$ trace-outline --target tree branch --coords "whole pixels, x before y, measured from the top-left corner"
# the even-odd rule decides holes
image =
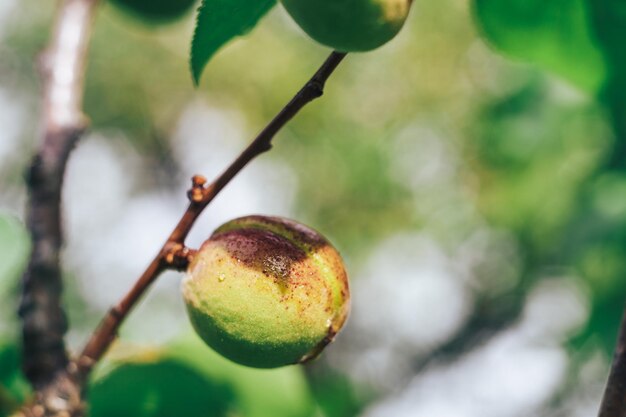
[[[598,415],[600,417],[622,417],[626,416],[626,312],[625,310],[621,323],[616,347],[610,373]]]
[[[34,406],[24,410],[24,414],[30,416],[69,416],[68,410],[80,414],[80,392],[65,371],[69,360],[65,349],[64,336],[67,329],[67,319],[61,303],[62,277],[60,262],[60,252],[63,242],[61,214],[61,193],[64,174],[70,153],[85,130],[87,122],[82,112],[85,67],[93,21],[98,0],[61,0],[57,14],[55,25],[48,48],[41,56],[39,67],[43,83],[42,137],[26,176],[29,195],[27,210],[27,225],[32,239],[32,253],[22,281],[22,295],[18,314],[22,321],[23,367],[26,376],[37,391]]]
[[[27,223],[32,239],[32,254],[23,279],[22,296],[19,311],[23,326],[23,365],[26,376],[36,389],[52,382],[57,373],[65,368],[68,362],[63,339],[67,326],[66,316],[61,306],[62,280],[60,266],[60,251],[63,241],[61,219],[61,193],[63,177],[69,154],[85,129],[86,122],[81,110],[85,64],[93,18],[98,0],[63,0],[59,8],[55,27],[48,49],[41,55],[40,66],[43,82],[43,136],[27,175],[29,198],[27,210]]]
[[[129,292],[116,306],[111,309],[94,332],[84,348],[76,363],[78,373],[83,380],[87,377],[93,366],[100,360],[115,338],[119,327],[142,295],[165,269],[185,269],[194,252],[184,247],[184,242],[193,225],[204,209],[227,184],[255,157],[271,149],[271,142],[276,133],[308,103],[322,95],[326,81],[346,55],[345,53],[333,52],[313,76],[292,99],[222,174],[210,185],[206,186],[206,180],[200,176],[194,176],[192,187],[188,194],[190,200],[190,204],[177,225],[159,252]]]

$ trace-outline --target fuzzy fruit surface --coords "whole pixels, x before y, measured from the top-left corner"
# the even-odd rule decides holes
[[[342,52],[365,51],[374,49],[388,42],[400,31],[407,17],[412,0],[281,0],[285,8],[300,27],[312,38],[318,42]]]
[[[347,276],[339,253],[317,232],[301,224],[282,218],[258,216],[249,216],[230,221],[218,228],[199,250],[190,265],[182,285],[183,296],[192,325],[204,342],[226,358],[244,365],[261,368],[271,368],[303,362],[316,357],[327,344],[331,342],[346,320],[349,308],[349,292]]]
[[[155,22],[164,22],[176,19],[189,11],[196,2],[196,0],[111,0],[112,3],[140,18],[143,20]]]

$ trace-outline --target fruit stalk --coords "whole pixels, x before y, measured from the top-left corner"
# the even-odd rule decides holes
[[[259,155],[271,149],[271,143],[276,133],[308,103],[323,95],[324,84],[347,54],[334,51],[325,61],[313,76],[296,94],[292,99],[215,181],[207,186],[204,178],[196,175],[192,181],[192,187],[188,194],[190,203],[182,217],[159,252],[132,288],[117,305],[110,310],[91,336],[75,364],[79,376],[84,381],[93,367],[101,358],[115,339],[119,327],[140,298],[161,273],[168,269],[184,269],[186,263],[181,261],[181,253],[176,251],[184,250],[184,242],[195,221],[206,207],[227,184],[252,160]],[[179,260],[173,263],[168,262],[167,258]]]

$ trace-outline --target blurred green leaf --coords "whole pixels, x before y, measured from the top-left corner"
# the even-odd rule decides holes
[[[291,417],[308,417],[314,415],[315,409],[315,404],[301,367],[297,366],[291,366],[275,369],[258,369],[246,367],[236,364],[224,358],[208,348],[195,334],[167,348],[167,356],[174,358],[190,365],[196,370],[212,380],[228,384],[235,392],[237,399],[237,409],[243,417],[266,417],[270,416]]]
[[[626,62],[626,52],[623,47],[623,40],[626,33],[626,3],[620,0],[588,0],[591,19],[594,25],[596,35],[605,54],[611,62],[613,66],[620,66],[623,71]]]
[[[233,391],[226,385],[209,379],[186,364],[170,359],[158,359],[154,362],[128,362],[120,364],[95,382],[90,389],[91,417],[167,417],[178,416],[219,417],[228,415],[234,400]]]
[[[29,237],[23,226],[17,219],[0,213],[0,297],[8,292],[16,285],[15,280],[24,266],[29,250]]]
[[[607,70],[600,46],[596,40],[593,26],[588,10],[588,5],[585,0],[474,0],[473,4],[476,19],[483,34],[489,42],[504,54],[533,63],[565,78],[571,82],[589,92],[597,92],[602,86],[606,77]]]
[[[584,102],[564,108],[558,106],[558,98],[547,94],[542,83],[534,83],[489,105],[484,112],[485,119],[478,129],[475,142],[484,170],[479,203],[482,211],[493,224],[503,226],[515,232],[521,240],[533,246],[529,250],[543,256],[562,246],[564,229],[571,227],[571,219],[576,216],[582,184],[596,169],[603,156],[604,137],[597,133],[602,131],[602,124]]]
[[[374,394],[363,395],[349,378],[328,367],[320,366],[315,365],[309,365],[308,376],[312,390],[317,402],[324,413],[325,417],[349,417],[361,415],[367,404],[374,398]]]
[[[626,270],[626,221],[623,216],[615,216],[624,206],[609,207],[610,204],[625,196],[623,185],[619,176],[605,174],[592,184],[586,203],[582,205],[579,215],[572,221],[567,234],[563,237],[566,242],[562,250],[569,258],[567,263],[575,266],[584,280],[592,301],[590,315],[587,325],[578,336],[573,339],[572,345],[577,349],[589,340],[595,341],[608,356],[612,353],[615,346],[620,320],[624,306],[624,295],[626,291],[626,282],[623,275]]]
[[[616,138],[613,148],[609,165],[615,168],[626,168],[626,103],[623,98],[623,92],[626,87],[626,50],[623,45],[626,34],[626,3],[620,0],[589,0],[591,13],[597,37],[600,41],[605,58],[609,65],[609,73],[600,97],[609,110],[610,119]]]
[[[30,392],[29,386],[20,369],[20,353],[16,344],[0,341],[0,417],[8,416],[19,406],[25,401]]]
[[[153,23],[166,23],[180,17],[192,8],[197,0],[111,0],[112,3],[136,17],[142,20]]]
[[[611,172],[603,174],[599,177],[591,190],[591,195],[592,203],[596,211],[606,217],[617,220],[626,218],[626,174]]]
[[[191,68],[194,81],[197,84],[204,68],[216,51],[232,39],[245,34],[251,30],[258,22],[275,4],[277,0],[203,0],[199,11],[191,48]]]

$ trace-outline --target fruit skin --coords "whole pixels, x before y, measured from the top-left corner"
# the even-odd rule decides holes
[[[177,19],[190,10],[197,0],[111,0],[112,3],[125,10],[144,20],[161,23]]]
[[[331,342],[346,320],[349,308],[349,292],[347,276],[339,253],[316,231],[293,221],[275,217],[249,216],[233,220],[221,226],[200,248],[190,265],[182,286],[183,295],[192,325],[203,340],[217,352],[237,363],[258,368],[270,368],[304,362],[317,356],[326,345]]]
[[[312,38],[318,42],[342,52],[367,51],[374,49],[388,42],[400,31],[407,17],[412,0],[281,0],[283,6],[301,28]]]

